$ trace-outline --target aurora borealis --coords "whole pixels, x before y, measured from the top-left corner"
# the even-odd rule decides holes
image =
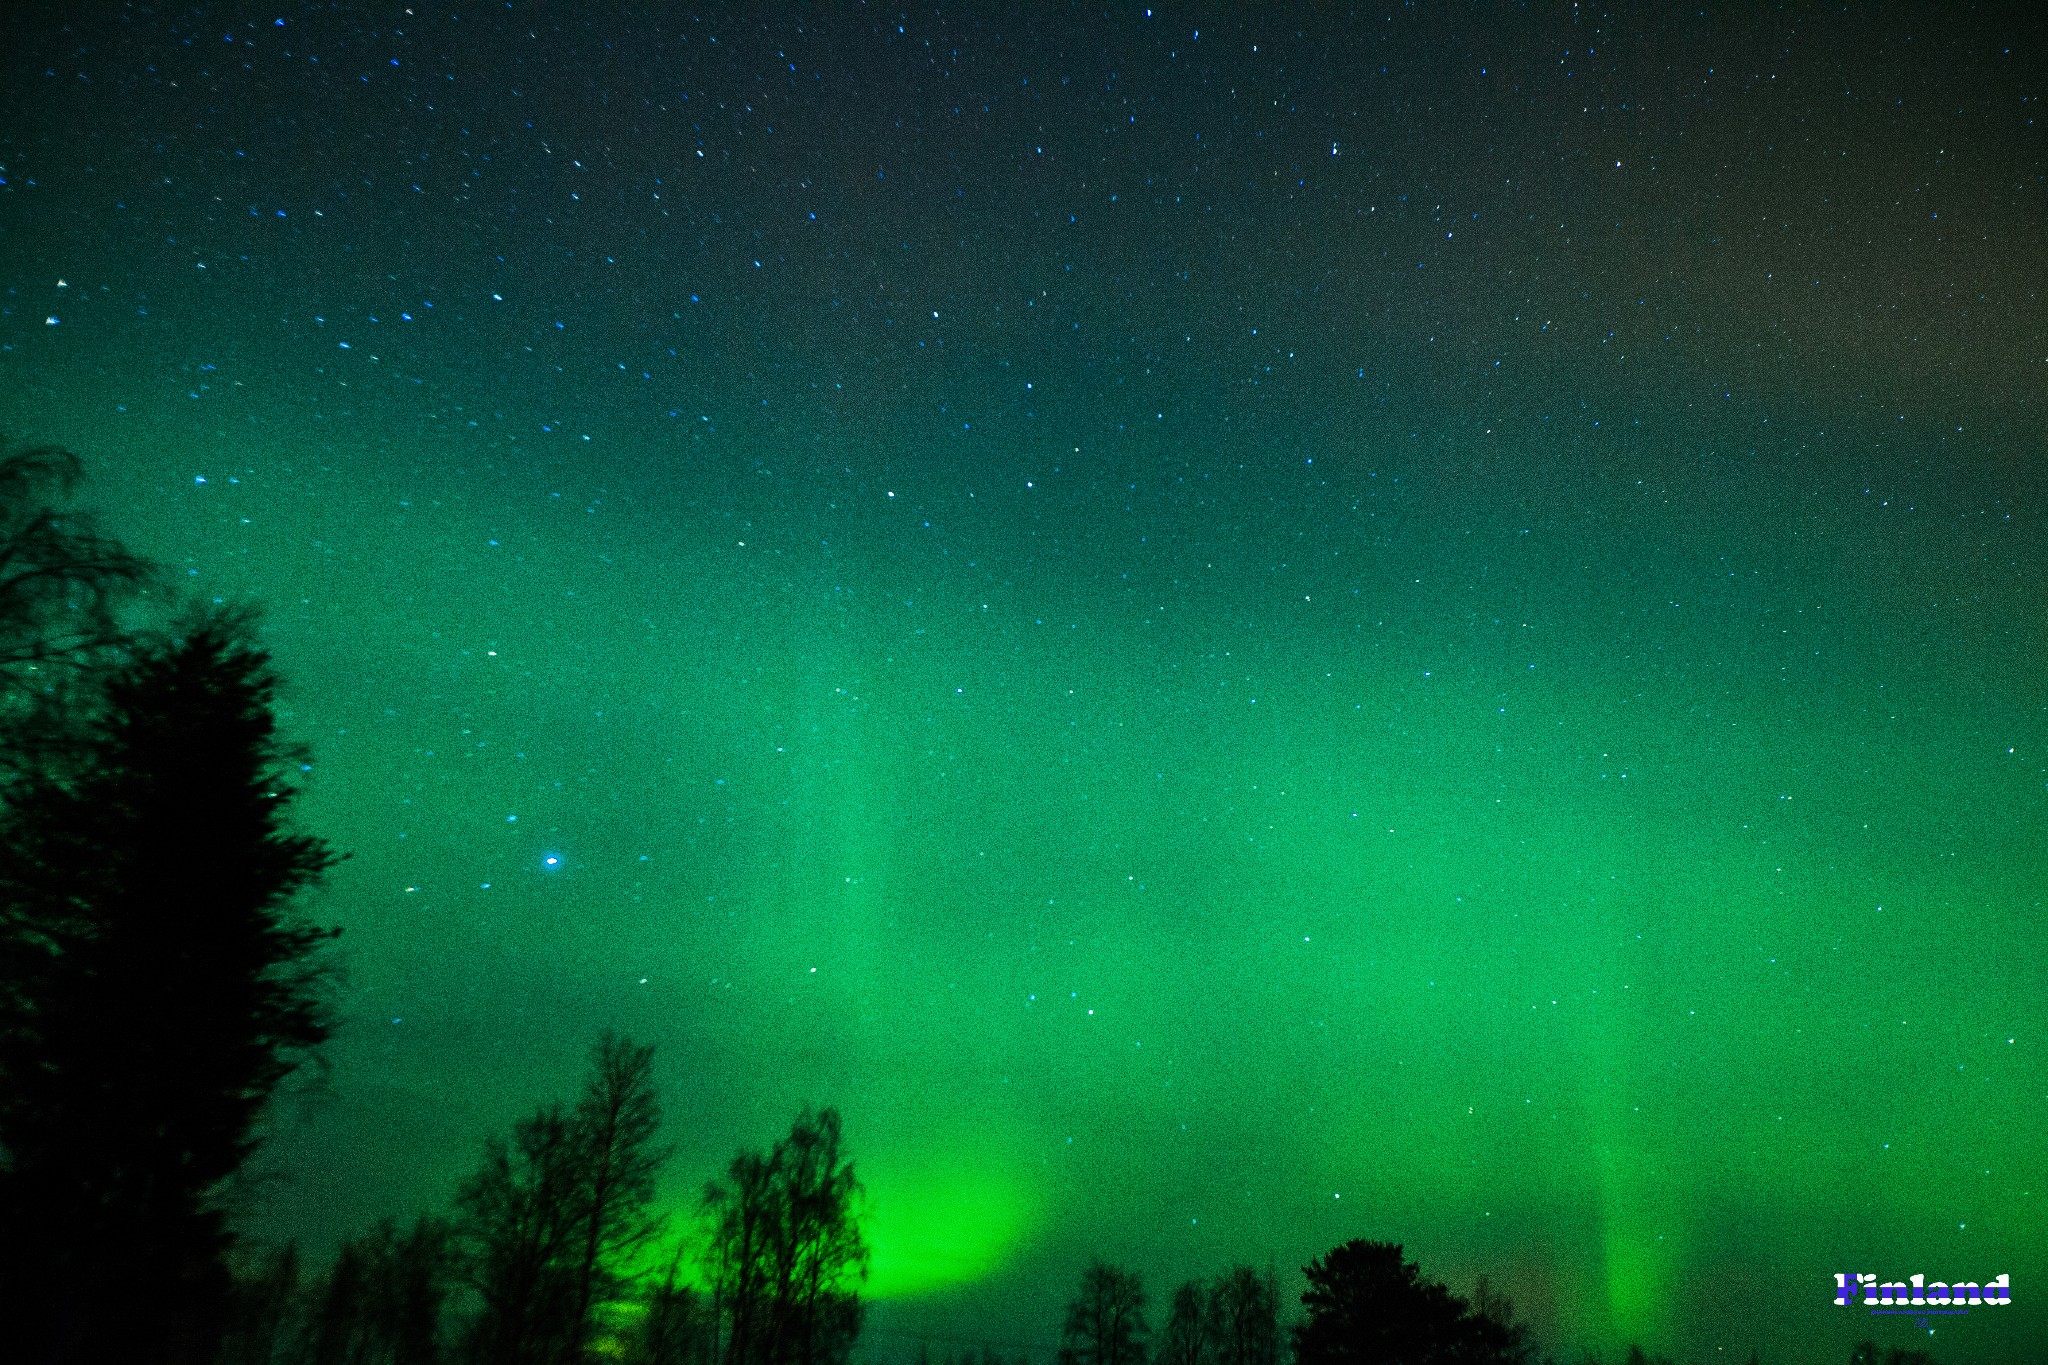
[[[5,19],[0,210],[0,431],[81,453],[88,504],[195,593],[259,603],[310,762],[302,820],[349,855],[311,907],[343,930],[343,1019],[325,1085],[283,1109],[244,1226],[315,1247],[444,1201],[486,1135],[569,1089],[603,1026],[658,1044],[678,1212],[739,1144],[763,1144],[805,1103],[838,1105],[872,1202],[871,1360],[987,1343],[1046,1365],[1073,1279],[1091,1254],[1141,1268],[1156,1299],[1235,1260],[1288,1269],[1353,1235],[1401,1240],[1431,1275],[1502,1282],[1550,1345],[1833,1362],[1862,1334],[1962,1361],[2028,1360],[2048,1271],[2043,849],[2048,803],[2048,479],[2043,479],[2048,173],[2040,32],[1923,15],[1628,16],[1590,5],[1507,15],[1431,7],[1303,14],[545,6],[123,7]],[[1922,1330],[1833,1306],[1836,1271],[2014,1279],[2013,1305]]]

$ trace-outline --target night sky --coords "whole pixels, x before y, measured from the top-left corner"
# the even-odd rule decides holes
[[[8,8],[0,65],[0,430],[81,453],[89,505],[193,594],[261,604],[293,734],[312,751],[302,819],[349,856],[309,906],[343,931],[343,1020],[324,1087],[283,1107],[246,1227],[323,1251],[376,1220],[443,1206],[486,1135],[574,1087],[600,1028],[658,1043],[679,1214],[739,1145],[766,1145],[806,1103],[839,1105],[871,1202],[870,1360],[991,1343],[1043,1363],[1088,1256],[1141,1268],[1156,1299],[1235,1260],[1292,1269],[1349,1236],[1393,1239],[1459,1290],[1490,1273],[1552,1344],[1835,1361],[1860,1334],[1962,1360],[2019,1361],[2048,1294],[2048,855],[2048,56],[2039,29],[1909,10],[1797,16],[1643,10],[1187,12],[620,7],[369,6]],[[2014,1281],[2014,1305],[1919,1329],[1831,1304],[1836,1271]]]

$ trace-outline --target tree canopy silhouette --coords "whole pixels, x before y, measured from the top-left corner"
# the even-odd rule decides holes
[[[730,1165],[726,1179],[707,1188],[704,1203],[712,1234],[707,1270],[713,1286],[715,1315],[726,1365],[843,1365],[859,1333],[863,1314],[856,1287],[867,1275],[868,1253],[858,1220],[861,1187],[842,1145],[842,1125],[837,1111],[829,1107],[814,1114],[806,1110],[768,1153],[740,1152]]]
[[[1399,1244],[1353,1239],[1304,1267],[1309,1284],[1301,1299],[1308,1318],[1293,1329],[1297,1365],[1516,1365],[1527,1357],[1527,1348],[1509,1326],[1471,1307],[1441,1283],[1425,1279],[1415,1265],[1407,1261]]]
[[[1147,1365],[1149,1329],[1145,1315],[1147,1300],[1140,1274],[1095,1260],[1083,1273],[1079,1294],[1068,1306],[1059,1353],[1059,1365]]]
[[[662,1116],[652,1079],[653,1047],[637,1045],[607,1030],[593,1052],[592,1075],[574,1114],[574,1128],[583,1183],[572,1252],[573,1302],[565,1361],[580,1362],[589,1342],[595,1313],[628,1297],[627,1262],[659,1232],[659,1220],[648,1215],[659,1170],[670,1153],[656,1144]]]
[[[483,1164],[462,1185],[456,1199],[465,1278],[481,1302],[465,1343],[471,1358],[486,1365],[552,1365],[568,1344],[568,1314],[574,1299],[570,1264],[579,1211],[578,1172],[570,1115],[556,1103],[518,1123],[509,1142],[495,1136],[487,1141]]]
[[[628,1365],[712,1365],[715,1355],[709,1307],[703,1295],[685,1279],[686,1248],[678,1247],[671,1255],[661,1278],[644,1284],[640,1298],[640,1314],[624,1335],[622,1355]]]
[[[227,1232],[218,1195],[255,1146],[258,1116],[273,1090],[328,1034],[315,949],[330,936],[295,915],[291,900],[334,861],[322,842],[286,828],[294,756],[279,742],[272,710],[277,683],[266,654],[247,640],[246,621],[214,614],[168,639],[141,642],[72,702],[71,739],[18,771],[0,819],[0,1222],[10,1233],[0,1244],[0,1333],[32,1360],[205,1360],[217,1344],[228,1311]]]
[[[384,1219],[369,1236],[344,1243],[326,1276],[316,1285],[296,1359],[310,1365],[435,1365],[442,1357],[442,1311],[450,1289],[451,1249],[450,1228],[439,1218],[420,1217],[409,1232],[401,1233],[394,1219]],[[270,1365],[270,1355],[254,1356],[254,1360]],[[236,1344],[250,1341],[245,1328]]]
[[[1849,1365],[1938,1365],[1932,1354],[1916,1349],[1903,1347],[1880,1348],[1873,1341],[1865,1340],[1858,1343],[1852,1348]]]
[[[1234,1266],[1217,1279],[1209,1294],[1207,1334],[1215,1365],[1278,1365],[1281,1339],[1278,1323],[1278,1285],[1271,1272],[1262,1274],[1246,1264]]]
[[[1199,1280],[1181,1283],[1175,1291],[1157,1358],[1159,1365],[1211,1365],[1212,1345],[1208,1333],[1208,1299]]]
[[[653,1080],[653,1050],[607,1031],[593,1050],[585,1091],[573,1111],[551,1104],[517,1126],[511,1142],[490,1139],[481,1168],[464,1182],[458,1195],[464,1272],[481,1303],[467,1340],[472,1357],[489,1365],[575,1365],[591,1355],[606,1308],[630,1296],[629,1261],[659,1229],[648,1210],[667,1151],[657,1145],[661,1111]]]
[[[0,678],[19,686],[40,667],[76,662],[100,650],[126,643],[127,637],[115,616],[122,596],[154,576],[151,564],[100,532],[92,517],[61,508],[80,478],[80,463],[74,454],[54,446],[36,446],[0,455]]]

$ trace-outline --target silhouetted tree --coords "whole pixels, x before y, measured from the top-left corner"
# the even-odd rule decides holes
[[[308,1321],[304,1358],[308,1365],[359,1365],[366,1359],[370,1346],[368,1273],[362,1249],[353,1241],[342,1244],[332,1265],[317,1287],[315,1304]]]
[[[1416,1267],[1405,1260],[1400,1245],[1354,1239],[1304,1267],[1309,1286],[1301,1298],[1309,1317],[1293,1331],[1297,1365],[1503,1365],[1515,1359],[1496,1322],[1470,1312],[1466,1302],[1440,1283],[1424,1279]]]
[[[681,1278],[685,1252],[680,1248],[672,1255],[662,1279],[645,1284],[641,1296],[641,1315],[622,1340],[625,1365],[708,1365],[713,1357],[709,1306],[701,1295]]]
[[[454,1269],[452,1229],[440,1219],[423,1216],[403,1235],[392,1220],[386,1219],[362,1245],[368,1272],[367,1312],[373,1365],[437,1365],[443,1356],[442,1320]]]
[[[66,758],[76,762],[88,738],[82,722],[95,707],[105,668],[120,662],[133,639],[119,619],[119,608],[158,575],[155,567],[99,532],[93,517],[63,508],[79,478],[79,461],[57,446],[23,448],[0,458],[0,792]],[[13,979],[0,959],[0,997],[9,994]]]
[[[480,1365],[554,1365],[568,1345],[576,1291],[572,1258],[583,1222],[577,1144],[572,1118],[556,1104],[517,1124],[510,1142],[494,1137],[487,1141],[483,1166],[464,1181],[457,1194],[458,1232],[463,1244],[462,1273],[479,1298],[479,1310],[468,1331],[468,1355]]]
[[[395,1221],[387,1218],[367,1236],[344,1243],[327,1273],[314,1286],[298,1359],[310,1365],[436,1365],[442,1358],[442,1308],[451,1288],[451,1230],[440,1219],[421,1217],[409,1232],[401,1233]]]
[[[581,1365],[598,1311],[626,1297],[628,1283],[621,1269],[656,1233],[659,1223],[648,1215],[658,1173],[668,1154],[656,1145],[661,1118],[652,1078],[653,1047],[636,1046],[609,1031],[602,1036],[592,1056],[593,1073],[573,1117],[582,1184],[574,1266],[574,1299],[564,1365]]]
[[[1898,1347],[1882,1350],[1872,1341],[1866,1340],[1856,1344],[1851,1350],[1850,1365],[1937,1365],[1935,1358],[1928,1353],[1915,1349]]]
[[[288,1242],[262,1258],[235,1278],[229,1332],[220,1354],[221,1365],[273,1365],[290,1345],[300,1293],[300,1263],[296,1242]]]
[[[0,456],[0,683],[35,689],[50,668],[79,663],[109,647],[125,645],[129,639],[116,617],[123,597],[155,575],[152,565],[100,533],[92,517],[61,508],[77,484],[81,468],[75,454],[54,446],[29,447]]]
[[[283,816],[293,793],[272,710],[276,684],[266,653],[248,643],[246,621],[214,615],[170,639],[146,641],[75,696],[69,742],[18,767],[0,814],[0,1227],[0,1336],[25,1360],[212,1361],[230,1317],[231,1284],[220,1192],[256,1145],[255,1123],[273,1090],[327,1035],[314,952],[330,935],[296,918],[290,901],[333,861],[320,841],[287,831]]]
[[[1263,1275],[1247,1265],[1234,1266],[1216,1281],[1209,1298],[1207,1335],[1215,1365],[1276,1365],[1279,1356],[1278,1295],[1276,1279],[1270,1273]]]
[[[1534,1359],[1536,1351],[1528,1326],[1517,1320],[1512,1298],[1494,1288],[1488,1277],[1482,1275],[1477,1280],[1470,1306],[1475,1334],[1482,1349],[1490,1353],[1487,1358],[1500,1361],[1507,1365],[1526,1365]]]
[[[457,1191],[457,1265],[479,1300],[465,1340],[469,1358],[487,1365],[580,1365],[599,1341],[602,1311],[631,1294],[625,1263],[654,1235],[658,1224],[647,1213],[665,1151],[655,1146],[661,1116],[652,1078],[652,1050],[607,1032],[594,1049],[584,1093],[573,1111],[550,1105],[517,1126],[510,1142],[495,1137],[487,1141],[483,1165]]]
[[[786,1218],[779,1252],[790,1289],[778,1337],[778,1359],[797,1365],[835,1365],[845,1359],[858,1335],[862,1315],[855,1285],[867,1277],[868,1253],[858,1223],[859,1185],[851,1162],[841,1153],[842,1127],[837,1111],[829,1108],[807,1121],[801,1116],[777,1151],[777,1164],[784,1174]]]
[[[1139,1274],[1095,1260],[1083,1273],[1079,1296],[1070,1302],[1064,1324],[1059,1357],[1060,1365],[1146,1365],[1149,1330],[1145,1317],[1146,1297]]]
[[[776,1173],[767,1155],[742,1151],[730,1163],[725,1180],[707,1185],[702,1202],[713,1233],[706,1267],[714,1285],[714,1330],[721,1339],[721,1358],[729,1365],[748,1365],[767,1356],[760,1343],[769,1335],[765,1321],[772,1296],[774,1224],[780,1216],[776,1209]]]
[[[1159,1365],[1208,1365],[1212,1358],[1208,1336],[1208,1297],[1200,1281],[1188,1281],[1180,1285],[1175,1292],[1159,1353]]]
[[[841,1120],[830,1107],[814,1115],[807,1110],[768,1154],[741,1152],[729,1167],[727,1179],[707,1188],[704,1205],[712,1226],[712,1245],[707,1267],[714,1282],[715,1308],[724,1328],[723,1358],[730,1365],[841,1365],[857,1338],[863,1316],[856,1286],[867,1277],[867,1252],[857,1219],[860,1188],[852,1163],[843,1153]]]

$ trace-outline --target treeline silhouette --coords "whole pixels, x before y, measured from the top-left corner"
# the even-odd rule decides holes
[[[255,1150],[269,1098],[330,1036],[329,939],[296,905],[337,859],[287,820],[304,757],[279,738],[274,707],[279,681],[245,611],[165,606],[154,569],[63,506],[80,468],[66,451],[42,446],[0,456],[0,1359],[49,1365],[378,1364],[566,1365],[602,1357],[665,1365],[838,1365],[858,1334],[866,1255],[855,1213],[859,1190],[835,1111],[806,1112],[769,1152],[742,1152],[705,1194],[706,1233],[650,1270],[662,1223],[649,1212],[663,1160],[651,1049],[605,1035],[577,1102],[544,1107],[486,1148],[447,1215],[382,1225],[307,1275],[295,1247],[255,1256],[240,1248],[226,1213],[233,1180]]]
[[[680,1227],[654,1211],[666,1160],[651,1048],[609,1032],[597,1039],[579,1096],[543,1107],[487,1143],[445,1212],[383,1222],[310,1269],[294,1245],[264,1250],[240,1243],[226,1211],[273,1094],[327,1041],[333,1024],[332,930],[315,925],[297,905],[337,856],[287,819],[306,760],[277,734],[277,676],[245,610],[167,606],[155,570],[64,506],[79,472],[68,452],[43,446],[0,456],[0,1365],[845,1365],[861,1332],[868,1257],[859,1222],[861,1188],[834,1109],[806,1110],[768,1150],[739,1152]],[[1176,1287],[1155,1335],[1140,1274],[1097,1261],[1086,1268],[1062,1323],[1057,1365],[1279,1365],[1284,1351],[1295,1365],[1535,1365],[1549,1360],[1484,1278],[1469,1299],[1422,1275],[1397,1244],[1350,1240],[1308,1264],[1300,1315],[1283,1330],[1275,1272],[1243,1265]],[[1933,1365],[1925,1353],[1860,1344],[1850,1365]],[[988,1350],[940,1365],[1004,1365]],[[1672,1365],[1632,1347],[1624,1365]]]
[[[1421,1275],[1397,1244],[1356,1240],[1342,1244],[1303,1268],[1309,1285],[1301,1300],[1304,1316],[1283,1332],[1276,1274],[1240,1264],[1209,1281],[1189,1281],[1177,1286],[1156,1339],[1148,1314],[1148,1298],[1139,1273],[1097,1261],[1088,1267],[1066,1314],[1058,1365],[1279,1365],[1285,1352],[1298,1365],[1534,1365],[1538,1358],[1526,1327],[1515,1319],[1512,1304],[1482,1281],[1471,1302]]]
[[[1352,1239],[1302,1267],[1307,1281],[1300,1318],[1282,1332],[1275,1273],[1237,1264],[1213,1280],[1184,1282],[1174,1292],[1162,1330],[1153,1333],[1141,1274],[1098,1261],[1087,1267],[1064,1322],[1058,1365],[1279,1365],[1284,1342],[1294,1365],[1604,1365],[1601,1355],[1587,1350],[1553,1355],[1539,1348],[1528,1326],[1517,1318],[1513,1303],[1482,1275],[1469,1299],[1424,1276],[1399,1244]],[[1851,1349],[1848,1365],[1938,1365],[1926,1352],[1896,1347],[1884,1350],[1865,1340]],[[1616,1365],[1675,1365],[1671,1359],[1631,1346]],[[1761,1365],[1752,1351],[1747,1365]]]
[[[323,1272],[307,1275],[290,1244],[244,1266],[219,1358],[226,1365],[434,1365],[555,1365],[601,1359],[637,1365],[843,1365],[858,1335],[867,1255],[857,1220],[860,1190],[835,1111],[807,1112],[766,1152],[742,1151],[703,1193],[695,1226],[673,1230],[651,1210],[667,1149],[660,1144],[660,1104],[652,1078],[653,1049],[607,1033],[594,1048],[583,1092],[573,1105],[547,1105],[487,1144],[477,1168],[460,1184],[450,1214],[422,1216],[406,1227],[390,1219],[341,1247]]]

